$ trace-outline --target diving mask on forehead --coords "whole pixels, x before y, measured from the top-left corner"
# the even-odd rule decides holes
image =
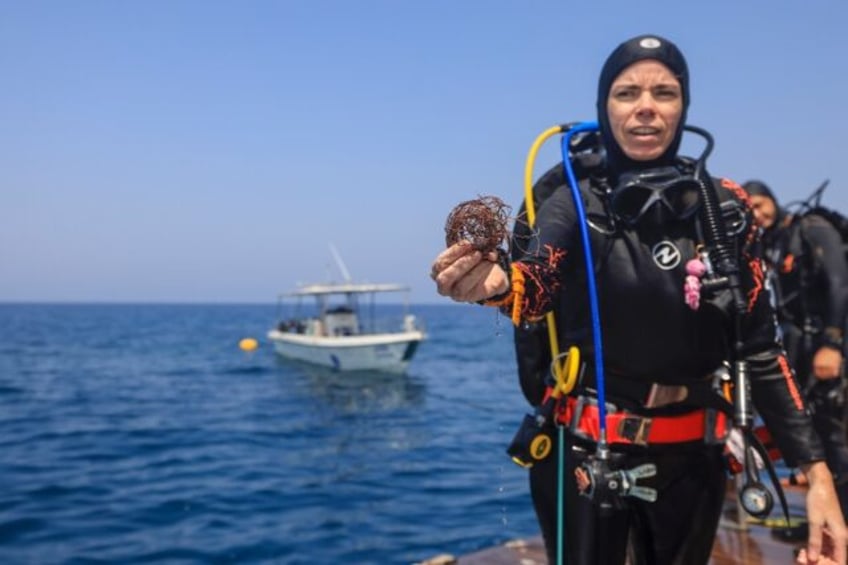
[[[697,211],[701,203],[701,179],[704,173],[706,158],[712,150],[713,143],[710,134],[700,128],[684,125],[685,129],[701,135],[707,142],[706,147],[691,169],[683,170],[674,166],[666,166],[621,174],[616,187],[612,192],[610,203],[612,211],[618,219],[631,226],[637,224],[641,219],[648,217],[660,222],[670,218],[680,220],[687,219]]]

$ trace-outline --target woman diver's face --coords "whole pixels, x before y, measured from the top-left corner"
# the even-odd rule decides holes
[[[756,221],[764,229],[770,229],[774,224],[777,217],[777,207],[775,203],[770,197],[763,195],[749,195],[752,210]]]
[[[612,83],[607,101],[607,110],[611,130],[616,141],[626,156],[637,161],[648,161],[661,157],[674,139],[683,111],[682,93],[680,83],[669,69],[659,61],[647,59],[639,61],[625,68]]]

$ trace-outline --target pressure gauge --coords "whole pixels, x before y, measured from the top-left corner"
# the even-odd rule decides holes
[[[751,483],[743,487],[739,495],[740,501],[746,512],[756,518],[763,518],[769,515],[773,507],[773,497],[767,488],[760,483]]]

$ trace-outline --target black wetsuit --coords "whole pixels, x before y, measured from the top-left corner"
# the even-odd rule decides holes
[[[844,352],[843,336],[848,306],[848,267],[846,263],[841,236],[826,219],[813,213],[808,215],[782,218],[781,226],[767,230],[763,238],[764,255],[769,265],[769,280],[775,292],[786,351],[798,377],[799,382],[813,411],[813,422],[824,444],[829,468],[834,475],[843,513],[848,516],[848,440],[846,436],[846,420],[848,409],[845,399],[845,378],[817,380],[812,373],[812,363],[815,353],[822,347],[832,347]]]
[[[605,204],[603,170],[595,170],[580,185],[588,216],[600,307],[608,401],[640,415],[682,414],[700,408],[695,400],[648,411],[638,398],[640,385],[701,383],[726,361],[734,357],[732,316],[721,306],[728,292],[720,291],[711,298],[704,294],[697,312],[684,303],[685,264],[703,241],[697,216],[652,227],[650,223],[632,228],[612,223]],[[708,561],[723,502],[726,477],[721,445],[694,442],[661,446],[613,446],[614,460],[626,469],[647,461],[658,465],[657,476],[639,482],[659,491],[656,503],[626,497],[620,510],[601,514],[586,497],[576,495],[573,469],[588,453],[582,443],[569,434],[566,462],[565,564],[624,564],[629,545],[631,563],[696,564]],[[558,165],[541,178],[534,189],[536,195],[551,195],[537,207],[535,230],[529,232],[517,225],[513,242],[513,277],[521,273],[525,286],[521,307],[522,323],[515,330],[523,392],[533,404],[540,402],[540,378],[547,371],[536,334],[527,325],[552,309],[557,315],[560,350],[577,344],[587,362],[583,385],[592,384],[594,367],[586,279],[578,219],[570,191]],[[776,337],[775,316],[763,287],[758,261],[740,252],[741,278],[749,308],[742,321],[742,354],[748,362],[754,402],[788,461],[795,464],[824,459],[822,449]],[[556,452],[530,469],[531,492],[551,563],[555,563],[557,532],[557,456]],[[733,183],[715,181],[720,201],[735,201],[746,215],[743,190]],[[735,238],[741,249],[752,233],[747,228]]]

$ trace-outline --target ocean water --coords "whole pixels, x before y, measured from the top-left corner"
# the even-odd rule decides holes
[[[264,336],[277,319],[274,305],[4,305],[0,310],[0,564],[167,563],[410,564],[444,552],[462,555],[509,539],[537,534],[524,470],[511,463],[504,451],[527,408],[517,383],[509,322],[489,308],[448,304],[411,307],[429,332],[406,376],[334,373],[278,358]],[[259,350],[246,354],[236,346],[243,336],[260,339]]]

